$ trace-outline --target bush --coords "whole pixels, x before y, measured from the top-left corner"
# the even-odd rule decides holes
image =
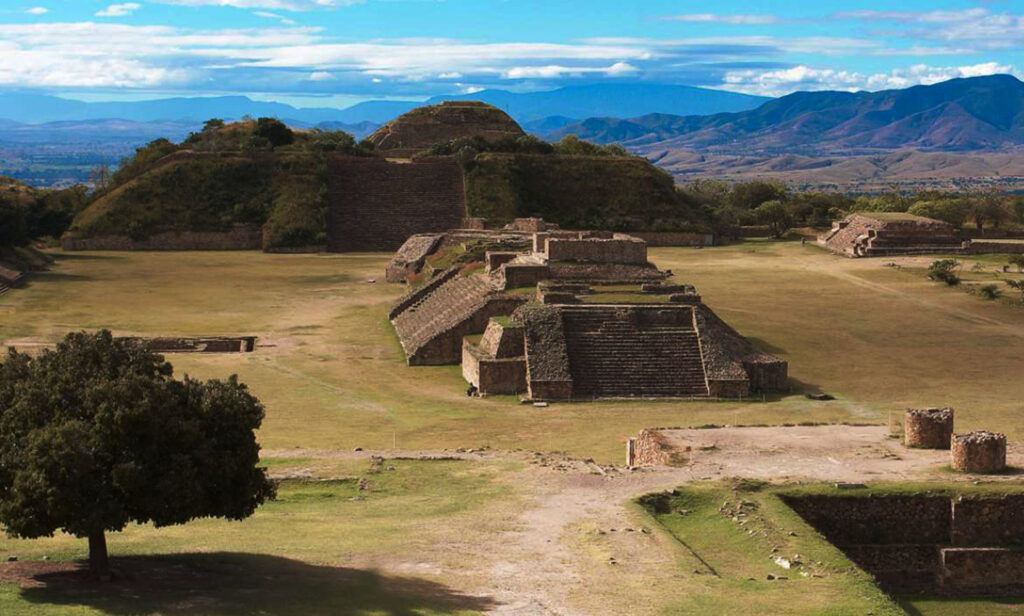
[[[935,261],[929,266],[928,277],[932,280],[945,283],[950,286],[957,286],[961,281],[955,271],[960,267],[959,261],[952,259],[944,259]]]
[[[994,284],[990,284],[982,286],[978,290],[978,294],[985,299],[992,300],[998,299],[1002,294],[1002,293],[998,286]]]
[[[1010,266],[1016,266],[1018,272],[1024,271],[1024,253],[1019,255],[1013,255],[1009,257],[1008,262]]]

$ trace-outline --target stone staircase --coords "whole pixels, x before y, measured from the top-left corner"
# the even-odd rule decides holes
[[[488,276],[455,276],[440,285],[431,293],[425,295],[394,316],[392,320],[407,356],[414,363],[456,363],[459,357],[420,357],[427,346],[449,337],[456,337],[455,344],[461,350],[461,336],[471,333],[458,331],[466,322],[475,318],[481,310],[485,309],[491,300],[492,294],[500,288],[494,279]],[[481,330],[487,325],[485,318]]]
[[[575,397],[585,398],[666,397],[696,397],[709,395],[698,335],[694,327],[692,307],[670,309],[629,306],[561,306]]]
[[[437,233],[460,227],[466,211],[462,170],[454,160],[449,158],[407,163],[393,163],[377,157],[356,157],[339,155],[330,157],[328,163],[328,249],[333,252],[398,250],[410,235],[421,233]]]

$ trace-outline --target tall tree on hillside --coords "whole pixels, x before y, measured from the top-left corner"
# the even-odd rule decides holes
[[[255,135],[269,141],[272,147],[276,147],[290,144],[294,142],[294,133],[282,122],[274,118],[261,117],[257,121]]]
[[[109,332],[69,334],[55,349],[34,357],[12,350],[0,367],[0,521],[11,536],[26,538],[50,536],[59,530],[88,539],[90,569],[100,577],[110,576],[105,533],[122,530],[129,522],[174,525],[202,517],[246,518],[276,493],[263,468],[257,467],[260,452],[254,434],[263,419],[263,407],[234,376],[225,381],[174,380],[171,365],[141,345],[113,338]]]

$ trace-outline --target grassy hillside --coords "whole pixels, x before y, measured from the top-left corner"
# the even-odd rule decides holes
[[[571,228],[606,228],[622,230],[689,230],[701,228],[700,216],[677,198],[673,178],[642,158],[632,157],[484,153],[466,166],[467,206],[470,214],[498,221],[509,221],[514,218],[535,216]]]
[[[78,237],[125,235],[137,240],[168,231],[225,231],[236,223],[265,225],[265,248],[285,247],[324,243],[326,198],[323,153],[330,151],[361,153],[350,136],[341,132],[318,131],[298,132],[262,120],[211,126],[176,145],[161,139],[139,149],[134,157],[126,160],[106,185],[99,187],[90,206],[75,219],[69,232]]]

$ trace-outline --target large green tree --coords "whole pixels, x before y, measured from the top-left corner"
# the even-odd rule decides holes
[[[275,491],[263,468],[259,468],[259,447],[254,434],[265,414],[262,405],[234,375],[226,381],[175,380],[171,364],[139,344],[114,338],[109,332],[69,334],[55,349],[34,357],[12,350],[0,367],[0,521],[10,536],[29,538],[52,536],[58,529],[89,541],[89,567],[102,578],[110,574],[105,532],[122,530],[129,522],[152,523],[158,527],[184,523],[199,517],[246,518]]]

